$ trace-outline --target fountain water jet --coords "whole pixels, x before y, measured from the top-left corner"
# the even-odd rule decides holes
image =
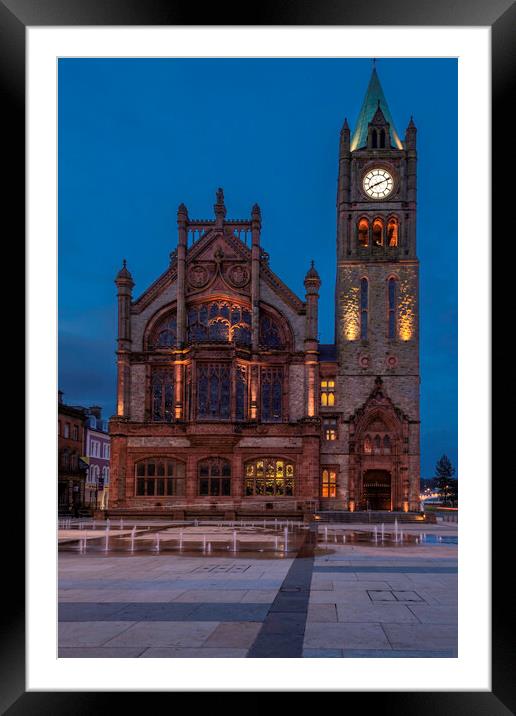
[[[134,552],[134,546],[135,538],[136,526],[133,526],[132,530],[131,531],[131,552]]]
[[[237,533],[235,529],[233,532],[233,552],[237,553]]]
[[[285,527],[284,530],[284,551],[287,552],[288,550],[288,527]]]
[[[385,527],[384,523],[382,523],[381,528],[381,541],[384,542],[384,535]]]
[[[160,550],[160,535],[158,531],[156,534],[156,544],[155,549],[159,554]]]

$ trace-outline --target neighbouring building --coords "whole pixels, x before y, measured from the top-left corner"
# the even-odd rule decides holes
[[[85,504],[91,511],[107,509],[109,501],[110,442],[108,430],[108,421],[102,419],[100,406],[92,406],[85,409],[86,418],[84,453],[83,461],[88,465],[85,489]]]
[[[118,292],[117,411],[110,421],[112,457],[110,511],[149,514],[192,515],[215,511],[225,515],[310,513],[317,509],[419,511],[419,344],[418,261],[416,253],[416,128],[411,118],[403,141],[398,134],[374,68],[357,124],[352,133],[346,120],[341,130],[338,155],[335,340],[332,345],[318,343],[318,294],[321,280],[312,262],[305,276],[305,297],[299,297],[273,272],[261,240],[262,215],[255,203],[248,218],[228,219],[222,188],[217,191],[213,219],[192,219],[183,203],[177,211],[178,241],[165,271],[136,299],[132,294],[134,283],[125,261],[115,280]]]
[[[64,404],[62,391],[58,392],[58,513],[70,514],[77,513],[84,506],[86,471],[81,459],[84,447],[84,436],[86,417],[83,409]]]

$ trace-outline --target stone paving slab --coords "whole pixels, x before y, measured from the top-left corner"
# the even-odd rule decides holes
[[[140,658],[193,658],[197,659],[202,658],[245,658],[248,652],[248,649],[215,647],[210,647],[204,646],[200,648],[157,647],[146,648],[140,655]]]
[[[210,647],[224,647],[246,649],[252,646],[262,625],[261,622],[236,622],[224,623],[220,624],[204,643],[203,648]]]
[[[448,658],[457,656],[456,650],[452,649],[438,650],[396,650],[390,649],[386,650],[376,649],[319,649],[305,648],[303,651],[303,658]]]
[[[418,623],[418,618],[412,613],[408,607],[400,604],[387,603],[382,605],[370,604],[345,604],[337,603],[336,607],[339,622],[378,623]]]
[[[449,624],[444,625],[440,624],[382,624],[383,628],[393,649],[419,649],[424,645],[425,649],[445,649],[456,648],[457,642],[457,630],[456,626]]]
[[[58,658],[137,658],[143,655],[146,647],[107,647],[103,646],[97,647],[74,646],[72,647],[59,647],[58,652]]]
[[[215,630],[219,624],[219,621],[205,622],[178,622],[163,621],[159,622],[140,622],[132,625],[124,631],[106,642],[106,646],[140,646],[145,647],[168,646],[196,647],[201,646]]]
[[[307,622],[304,641],[304,648],[362,648],[389,649],[391,646],[384,631],[380,625],[376,623],[323,623]]]
[[[58,635],[58,640],[59,646],[101,646],[114,637],[121,634],[132,626],[135,622],[119,621],[104,622],[90,621],[88,622],[63,622],[59,624]]]

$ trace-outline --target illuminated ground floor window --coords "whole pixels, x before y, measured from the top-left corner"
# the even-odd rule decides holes
[[[321,497],[330,498],[337,498],[337,474],[336,470],[332,469],[325,469],[322,471],[321,484]]]
[[[261,458],[245,464],[245,496],[294,496],[294,465],[290,462],[281,459],[273,458]]]

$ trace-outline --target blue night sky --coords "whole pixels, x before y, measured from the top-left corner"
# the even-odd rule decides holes
[[[137,298],[168,266],[169,254],[177,242],[176,209],[184,201],[192,218],[212,218],[216,187],[223,186],[229,218],[247,218],[255,201],[262,207],[262,245],[270,254],[270,267],[304,300],[303,278],[313,258],[322,280],[320,304],[320,341],[333,343],[336,218],[335,207],[339,133],[345,116],[353,130],[370,77],[372,61],[361,59],[66,59],[59,61],[59,246],[59,384],[67,404],[102,406],[106,418],[115,413],[116,288],[113,280],[125,257],[136,284],[132,295]],[[455,59],[379,59],[376,68],[398,132],[403,139],[411,114],[418,130],[418,254],[421,264],[421,417],[422,477],[432,476],[437,459],[445,452],[457,467],[457,63]]]

